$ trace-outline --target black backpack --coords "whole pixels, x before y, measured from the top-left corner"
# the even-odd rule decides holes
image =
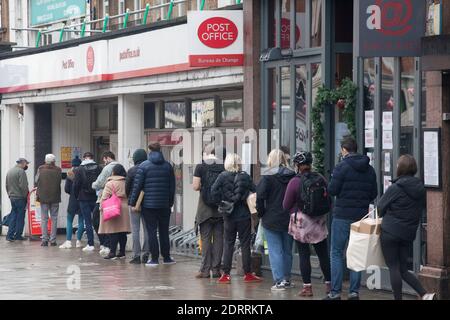
[[[88,164],[88,165],[80,167],[81,171],[80,169],[83,178],[83,182],[81,188],[84,193],[89,194],[95,195],[96,191],[92,188],[92,184],[96,181],[101,172],[101,171],[100,167],[96,164]]]
[[[212,207],[217,207],[217,202],[214,198],[211,191],[212,186],[217,179],[220,173],[224,171],[223,167],[215,165],[206,165],[206,168],[204,176],[202,176],[201,185],[201,196],[205,204]]]
[[[330,212],[331,206],[331,198],[328,192],[327,187],[327,183],[324,177],[318,173],[312,172],[307,173],[299,175],[301,182],[298,194],[299,195],[297,201],[298,207],[304,214],[315,217],[321,216],[326,214]]]

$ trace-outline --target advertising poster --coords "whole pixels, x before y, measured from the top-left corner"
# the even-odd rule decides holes
[[[72,154],[72,148],[70,147],[61,147],[61,169],[69,169],[71,168]]]
[[[365,111],[365,129],[374,129],[374,110],[368,110],[370,111]]]
[[[391,130],[383,130],[383,137],[382,135],[383,141],[382,139],[383,145],[382,143],[383,147],[381,147],[385,150],[392,150],[393,148],[393,135]]]
[[[382,124],[383,130],[392,130],[393,126],[393,112],[389,111],[390,112],[383,112],[383,117]]]
[[[365,148],[374,148],[374,142],[375,144],[374,137],[374,130],[372,129],[368,129],[370,130],[365,130]]]
[[[384,194],[385,193],[389,187],[390,187],[392,183],[391,180],[392,180],[391,176],[384,176],[383,185],[384,189],[383,187],[384,192],[383,190]]]
[[[439,153],[439,133],[436,131],[425,131],[424,134],[423,144],[424,146],[423,150],[424,168],[424,184],[427,186],[436,187],[440,187],[439,170],[439,164],[440,160]]]
[[[29,193],[28,206],[28,224],[30,236],[38,236],[42,235],[41,224],[41,210],[40,203],[36,199],[36,189],[34,189]],[[48,231],[51,232],[51,219],[49,216],[48,225]]]

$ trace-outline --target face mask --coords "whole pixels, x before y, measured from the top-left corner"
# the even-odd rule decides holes
[[[28,166],[25,166],[23,169],[26,171],[28,168]]]

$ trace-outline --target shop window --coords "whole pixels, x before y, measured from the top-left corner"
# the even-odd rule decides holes
[[[243,113],[243,101],[240,97],[240,99],[225,99],[221,100],[221,113],[220,122],[223,123],[229,123],[242,122],[243,118],[242,111]]]
[[[311,82],[312,93],[311,100],[311,105],[314,105],[315,103],[319,88],[323,85],[322,70],[322,64],[320,63],[314,63],[312,64],[311,65],[311,73],[312,77]],[[313,137],[314,136],[310,137],[313,138]]]
[[[401,84],[400,101],[401,123],[400,150],[400,154],[414,154],[413,145],[414,112],[414,108],[415,98],[414,94],[415,82],[415,59],[412,57],[404,57],[400,59],[401,69]]]
[[[382,58],[382,88],[381,109],[382,113],[381,117],[382,129],[382,149],[381,158],[382,172],[384,172],[383,179],[383,191],[384,193],[391,184],[390,180],[393,180],[393,147],[393,111],[396,107],[394,101],[394,58]]]
[[[375,104],[375,80],[376,76],[375,69],[375,61],[374,57],[369,59],[365,59],[364,62],[363,80],[364,86],[363,88],[364,92],[364,117],[365,121],[364,128],[365,154],[371,159],[371,163],[373,163],[374,156],[375,130],[375,118],[374,114]]]
[[[335,14],[334,13],[335,21],[335,42],[346,43],[353,42],[353,0],[340,0],[334,2]]]
[[[192,101],[191,108],[191,115],[192,127],[213,127],[215,124],[215,116],[214,99],[209,99],[203,100]]]
[[[109,0],[104,0],[103,3],[103,17],[105,17],[108,13],[109,15]]]
[[[156,128],[156,108],[155,103],[151,102],[144,104],[144,128],[147,129],[152,129]]]
[[[281,117],[281,145],[286,146],[290,146],[291,141],[292,137],[292,132],[291,95],[291,82],[290,67],[282,67],[281,70]]]
[[[290,7],[291,1],[289,0],[282,0],[281,3],[281,43],[280,47],[283,48],[290,48],[290,39],[291,21],[290,17],[291,5]]]
[[[311,3],[311,40],[310,38],[311,43],[311,47],[320,47],[322,44],[322,14],[323,0],[312,0]]]
[[[306,13],[305,9],[306,5],[305,4],[306,0],[296,0],[295,3],[295,29],[296,27],[295,34],[295,48],[298,49],[302,49],[306,48],[306,38],[304,32],[306,29]]]
[[[117,105],[113,105],[111,108],[111,114],[110,125],[111,123],[110,129],[116,131],[114,130],[118,130],[118,107]]]
[[[164,128],[186,128],[186,102],[164,102]]]
[[[295,98],[296,118],[296,152],[309,150],[308,141],[308,127],[307,116],[308,107],[306,98],[307,86],[307,70],[305,65],[301,65],[296,67],[296,94]]]
[[[269,14],[268,19],[268,47],[277,47],[276,30],[276,20],[277,22],[275,6],[276,8],[275,2],[277,1],[268,1],[268,10]]]
[[[272,130],[278,128],[277,121],[277,97],[276,99],[277,93],[276,94],[277,86],[277,73],[275,68],[269,68],[268,71],[268,103],[267,107],[268,121],[268,129]],[[273,136],[271,140],[271,147],[277,145],[278,140],[276,136]]]
[[[94,122],[95,126],[95,130],[109,130],[110,118],[110,108],[108,107],[98,107],[94,109],[94,117],[95,121]]]

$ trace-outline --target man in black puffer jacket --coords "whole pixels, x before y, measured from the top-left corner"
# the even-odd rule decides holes
[[[149,266],[158,266],[159,262],[160,248],[164,264],[174,264],[175,262],[170,256],[169,228],[171,208],[174,204],[175,186],[175,180],[174,171],[172,165],[165,160],[159,143],[154,143],[149,146],[150,152],[147,160],[140,164],[137,170],[133,187],[129,201],[129,205],[134,208],[141,191],[144,190],[144,198],[141,210],[146,223],[149,236],[150,250],[152,258],[146,265]],[[157,236],[159,230],[159,244]]]
[[[328,189],[330,195],[336,196],[336,199],[333,211],[333,217],[331,229],[331,293],[324,299],[329,300],[340,300],[344,269],[344,263],[345,249],[349,239],[351,224],[361,219],[368,213],[369,205],[377,196],[377,186],[376,175],[368,157],[364,155],[357,155],[357,143],[353,138],[347,137],[341,143],[341,151],[344,158],[334,169]],[[350,290],[348,298],[351,300],[359,300],[359,291],[361,279],[361,272],[350,271]]]

